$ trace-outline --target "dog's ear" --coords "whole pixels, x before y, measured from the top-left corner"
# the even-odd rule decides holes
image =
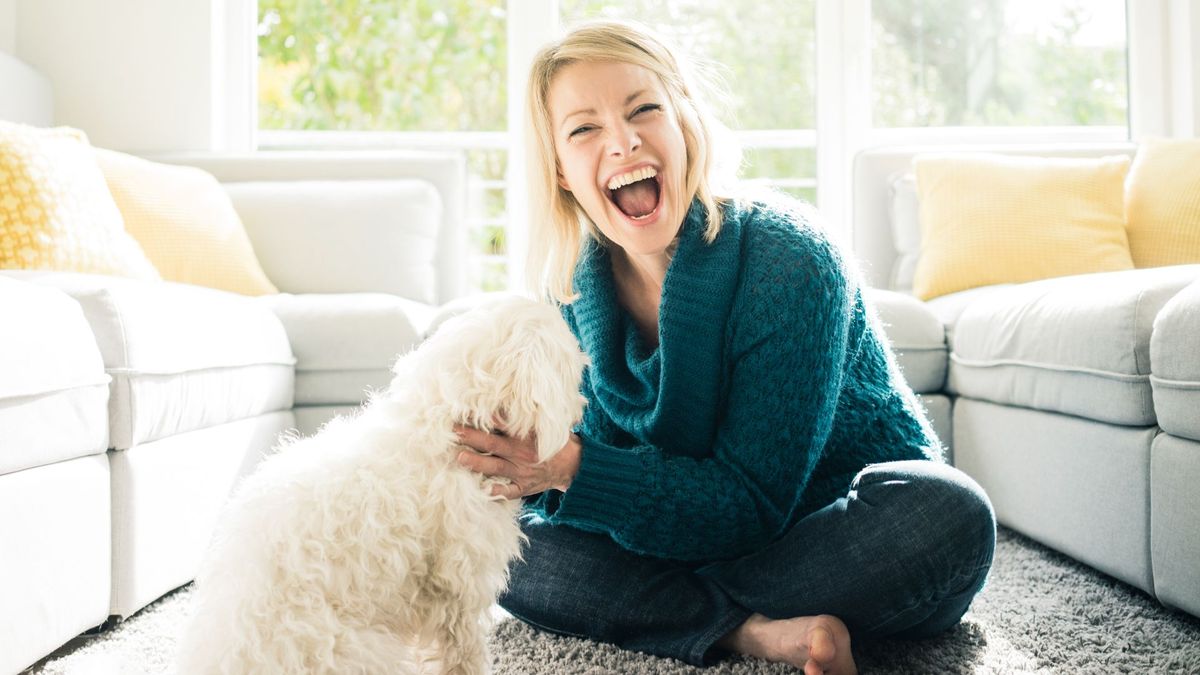
[[[575,338],[555,310],[544,305],[517,314],[501,360],[503,364],[497,377],[505,384],[502,399],[503,414],[510,433],[521,436],[536,434],[539,460],[543,461],[561,450],[582,414],[583,399],[579,392],[582,371],[586,361]]]

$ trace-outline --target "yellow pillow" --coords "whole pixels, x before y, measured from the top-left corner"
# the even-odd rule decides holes
[[[914,161],[920,207],[921,247],[914,275],[913,292],[922,300],[983,285],[1021,282],[1074,274],[1132,269],[1124,223],[1123,184],[1131,160],[1122,156],[1087,159],[1050,158],[980,154],[921,156]]]
[[[243,225],[227,194],[212,175],[198,168],[161,164],[110,150],[96,149],[96,156],[112,194],[124,218],[126,229],[141,245],[164,279],[206,286],[248,295],[272,294],[279,292],[263,272]]]
[[[1147,141],[1140,145],[1132,167],[1127,185],[1126,202],[1127,229],[1131,254],[1135,266],[1139,268],[1179,264],[1200,263],[1200,139]]]
[[[0,269],[46,269],[125,276],[146,279],[159,279],[158,274],[137,243],[124,229],[120,213],[107,188],[86,136],[82,131],[64,127],[46,129],[0,121]]]

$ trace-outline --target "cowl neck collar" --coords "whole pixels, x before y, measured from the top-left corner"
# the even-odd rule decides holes
[[[581,343],[592,359],[593,405],[598,405],[622,428],[642,441],[687,454],[711,447],[716,421],[722,417],[716,409],[721,397],[726,327],[738,279],[742,234],[738,207],[731,205],[723,209],[724,222],[720,234],[711,245],[703,240],[707,213],[700,201],[693,201],[680,229],[676,250],[666,272],[659,311],[659,346],[651,350],[639,334],[634,321],[618,302],[609,249],[589,238],[577,265],[574,282],[580,296],[571,306]]]

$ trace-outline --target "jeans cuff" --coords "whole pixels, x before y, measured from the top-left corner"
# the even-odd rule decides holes
[[[713,648],[718,641],[743,623],[754,613],[750,610],[740,607],[736,607],[727,613],[723,621],[718,622],[696,638],[687,650],[685,660],[692,665],[703,667],[711,663]]]

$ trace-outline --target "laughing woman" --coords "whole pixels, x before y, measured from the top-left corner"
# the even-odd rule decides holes
[[[535,248],[530,259],[540,289],[557,303],[592,362],[584,380],[585,418],[561,453],[538,465],[529,440],[462,429],[463,444],[493,456],[464,452],[458,461],[484,474],[507,477],[514,482],[497,494],[527,501],[525,557],[513,566],[502,607],[536,627],[703,665],[727,650],[792,664],[808,673],[854,673],[850,637],[929,637],[955,625],[983,584],[992,559],[996,526],[988,498],[971,479],[940,461],[941,447],[903,378],[853,269],[809,211],[781,196],[761,201],[717,194],[715,124],[701,101],[688,63],[660,38],[634,25],[608,22],[583,25],[540,52],[533,65],[529,95]]]

